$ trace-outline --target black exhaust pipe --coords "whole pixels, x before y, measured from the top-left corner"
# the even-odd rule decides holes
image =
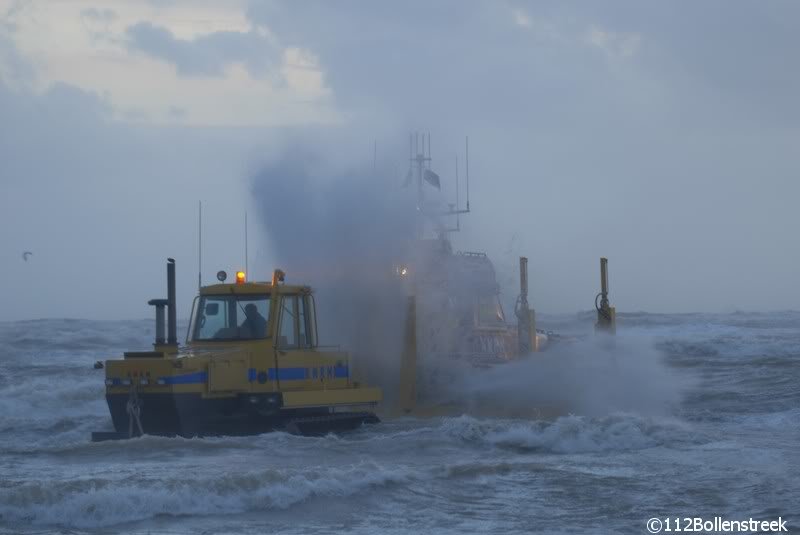
[[[168,325],[167,332],[168,338],[167,343],[170,345],[177,345],[176,306],[176,292],[175,269],[175,260],[171,258],[168,258],[167,272],[168,284]]]
[[[168,304],[168,300],[164,299],[153,299],[147,302],[148,304],[155,307],[156,313],[155,346],[160,346],[165,344],[165,320],[164,309]]]

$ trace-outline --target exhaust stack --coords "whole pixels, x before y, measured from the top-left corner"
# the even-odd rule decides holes
[[[176,291],[175,268],[175,260],[171,258],[168,258],[167,270],[168,298],[168,312],[167,345],[177,345],[177,334],[176,317],[177,313],[176,308]]]
[[[164,309],[168,304],[168,299],[153,299],[148,301],[148,305],[154,306],[156,310],[155,327],[155,339],[154,346],[160,346],[165,344],[165,316]]]

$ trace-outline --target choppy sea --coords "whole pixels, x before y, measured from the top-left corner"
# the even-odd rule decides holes
[[[398,418],[345,435],[312,438],[273,433],[254,437],[193,439],[145,437],[123,442],[90,443],[90,431],[111,429],[104,397],[103,374],[91,365],[133,349],[148,349],[153,333],[152,321],[99,321],[56,319],[0,323],[0,534],[201,533],[506,533],[647,533],[646,520],[687,517],[774,520],[782,516],[790,533],[800,531],[800,312],[724,314],[622,314],[614,343],[591,343],[589,314],[540,318],[540,325],[571,337],[519,367],[478,372],[462,388],[473,404],[491,397],[495,406],[547,403],[564,407],[561,416],[538,419],[514,417],[515,411],[500,411],[493,417],[465,408],[463,414],[426,419]]]

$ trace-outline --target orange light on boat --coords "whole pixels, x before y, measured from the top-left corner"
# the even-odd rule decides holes
[[[245,281],[245,272],[243,271],[238,271],[236,274],[236,283],[239,284],[243,284]]]

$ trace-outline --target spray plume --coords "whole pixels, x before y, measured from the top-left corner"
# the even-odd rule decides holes
[[[414,207],[405,191],[381,176],[376,176],[374,163],[359,169],[332,171],[333,165],[309,151],[295,150],[261,168],[253,177],[253,191],[260,221],[266,231],[275,263],[288,273],[287,280],[311,285],[315,288],[321,342],[340,345],[353,354],[357,375],[385,387],[395,383],[402,347],[405,312],[405,296],[393,269],[405,256],[414,234]]]
[[[394,268],[411,263],[415,275],[437,281],[418,296],[419,364],[425,368],[424,379],[418,373],[418,383],[430,402],[452,404],[477,413],[488,410],[498,415],[528,415],[537,407],[593,415],[619,411],[658,413],[677,401],[683,385],[667,372],[660,355],[649,341],[622,339],[612,348],[588,339],[551,348],[547,352],[479,371],[442,353],[441,347],[463,345],[463,337],[442,312],[448,301],[469,303],[474,296],[474,284],[463,284],[452,256],[436,257],[450,260],[426,262],[415,236],[418,221],[415,202],[409,190],[401,188],[402,179],[393,184],[373,161],[359,169],[335,171],[336,166],[310,151],[294,150],[264,166],[253,176],[253,191],[261,224],[266,230],[275,264],[288,272],[288,280],[315,286],[321,342],[339,344],[352,353],[356,376],[383,388],[390,405],[396,393],[405,333],[406,293]]]

